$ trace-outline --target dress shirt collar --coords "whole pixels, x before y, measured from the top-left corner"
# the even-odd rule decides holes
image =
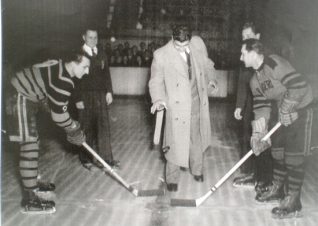
[[[96,55],[98,54],[98,50],[96,46],[93,48],[90,47],[86,44],[83,45],[83,49],[89,56],[93,56],[93,52],[92,52],[93,50]]]

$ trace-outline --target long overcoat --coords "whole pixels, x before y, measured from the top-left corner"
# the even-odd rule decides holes
[[[179,166],[189,167],[190,128],[191,116],[191,84],[190,84],[187,64],[180,54],[173,45],[172,39],[164,46],[154,52],[154,58],[151,67],[151,77],[149,83],[149,89],[153,104],[159,100],[163,100],[167,105],[165,124],[163,147],[170,147],[165,155],[167,161]],[[214,78],[213,72],[215,71],[213,62],[208,57],[206,48],[202,39],[196,36],[191,39],[189,47],[191,54],[191,59],[193,71],[192,75],[196,76],[197,85],[200,101],[200,130],[202,142],[201,152],[204,152],[211,144],[211,133],[208,96],[207,91],[207,85],[210,78]]]

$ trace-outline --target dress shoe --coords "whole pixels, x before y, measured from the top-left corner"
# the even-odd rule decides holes
[[[178,184],[174,183],[168,183],[167,186],[167,190],[172,192],[176,192],[178,189]]]
[[[93,164],[89,162],[82,162],[82,165],[85,169],[90,170]]]
[[[237,187],[254,188],[255,186],[255,180],[253,172],[252,174],[245,174],[241,176],[234,178],[233,182],[233,186],[236,187]]]
[[[109,166],[117,168],[120,168],[120,161],[115,160],[111,160],[110,162],[110,160],[106,160],[106,162]]]
[[[180,167],[180,170],[183,171],[187,171],[187,168],[185,167]]]
[[[203,182],[204,180],[203,174],[199,175],[194,175],[194,179],[198,182]]]
[[[98,171],[98,167],[93,164],[94,163],[89,162],[86,162],[82,163],[83,167],[89,171],[94,172]]]

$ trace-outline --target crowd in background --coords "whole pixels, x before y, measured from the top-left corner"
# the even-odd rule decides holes
[[[126,42],[117,44],[113,48],[109,42],[102,46],[102,48],[105,52],[108,58],[109,64],[110,66],[133,67],[150,67],[153,57],[153,52],[162,45],[157,42],[152,41],[147,44],[141,40],[138,47],[137,45],[132,45],[127,41]]]

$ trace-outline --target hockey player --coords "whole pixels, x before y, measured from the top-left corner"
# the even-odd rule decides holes
[[[270,141],[261,141],[261,139],[267,132],[271,109],[271,101],[276,102],[278,107],[278,119],[283,125],[274,136],[271,152],[274,159],[273,185],[267,191],[256,196],[256,201],[263,202],[281,201],[279,206],[272,209],[272,214],[274,218],[284,218],[296,216],[302,208],[300,197],[305,171],[305,157],[310,150],[310,144],[313,110],[311,107],[312,98],[312,91],[304,76],[295,70],[288,61],[276,55],[264,55],[262,43],[258,40],[254,39],[249,39],[243,43],[241,51],[241,61],[243,61],[246,67],[252,67],[255,71],[250,83],[253,96],[253,109],[255,118],[252,122],[252,128],[251,145],[253,152],[258,155],[272,145]],[[287,188],[284,193],[284,186]]]
[[[55,205],[54,201],[44,200],[37,196],[37,191],[52,191],[55,187],[53,183],[48,186],[44,186],[37,181],[38,171],[39,143],[36,125],[36,114],[40,108],[48,102],[51,116],[56,125],[63,128],[66,132],[68,141],[76,145],[80,145],[86,140],[78,122],[74,121],[70,116],[68,110],[68,104],[74,85],[73,78],[79,79],[89,72],[90,60],[81,52],[73,52],[65,62],[54,60],[47,61],[22,70],[16,73],[11,82],[17,92],[14,96],[15,102],[12,106],[11,117],[15,120],[11,123],[18,128],[11,128],[10,141],[20,142],[20,150],[19,171],[21,176],[23,189],[23,198],[21,204],[25,213],[50,213],[55,212]]]

